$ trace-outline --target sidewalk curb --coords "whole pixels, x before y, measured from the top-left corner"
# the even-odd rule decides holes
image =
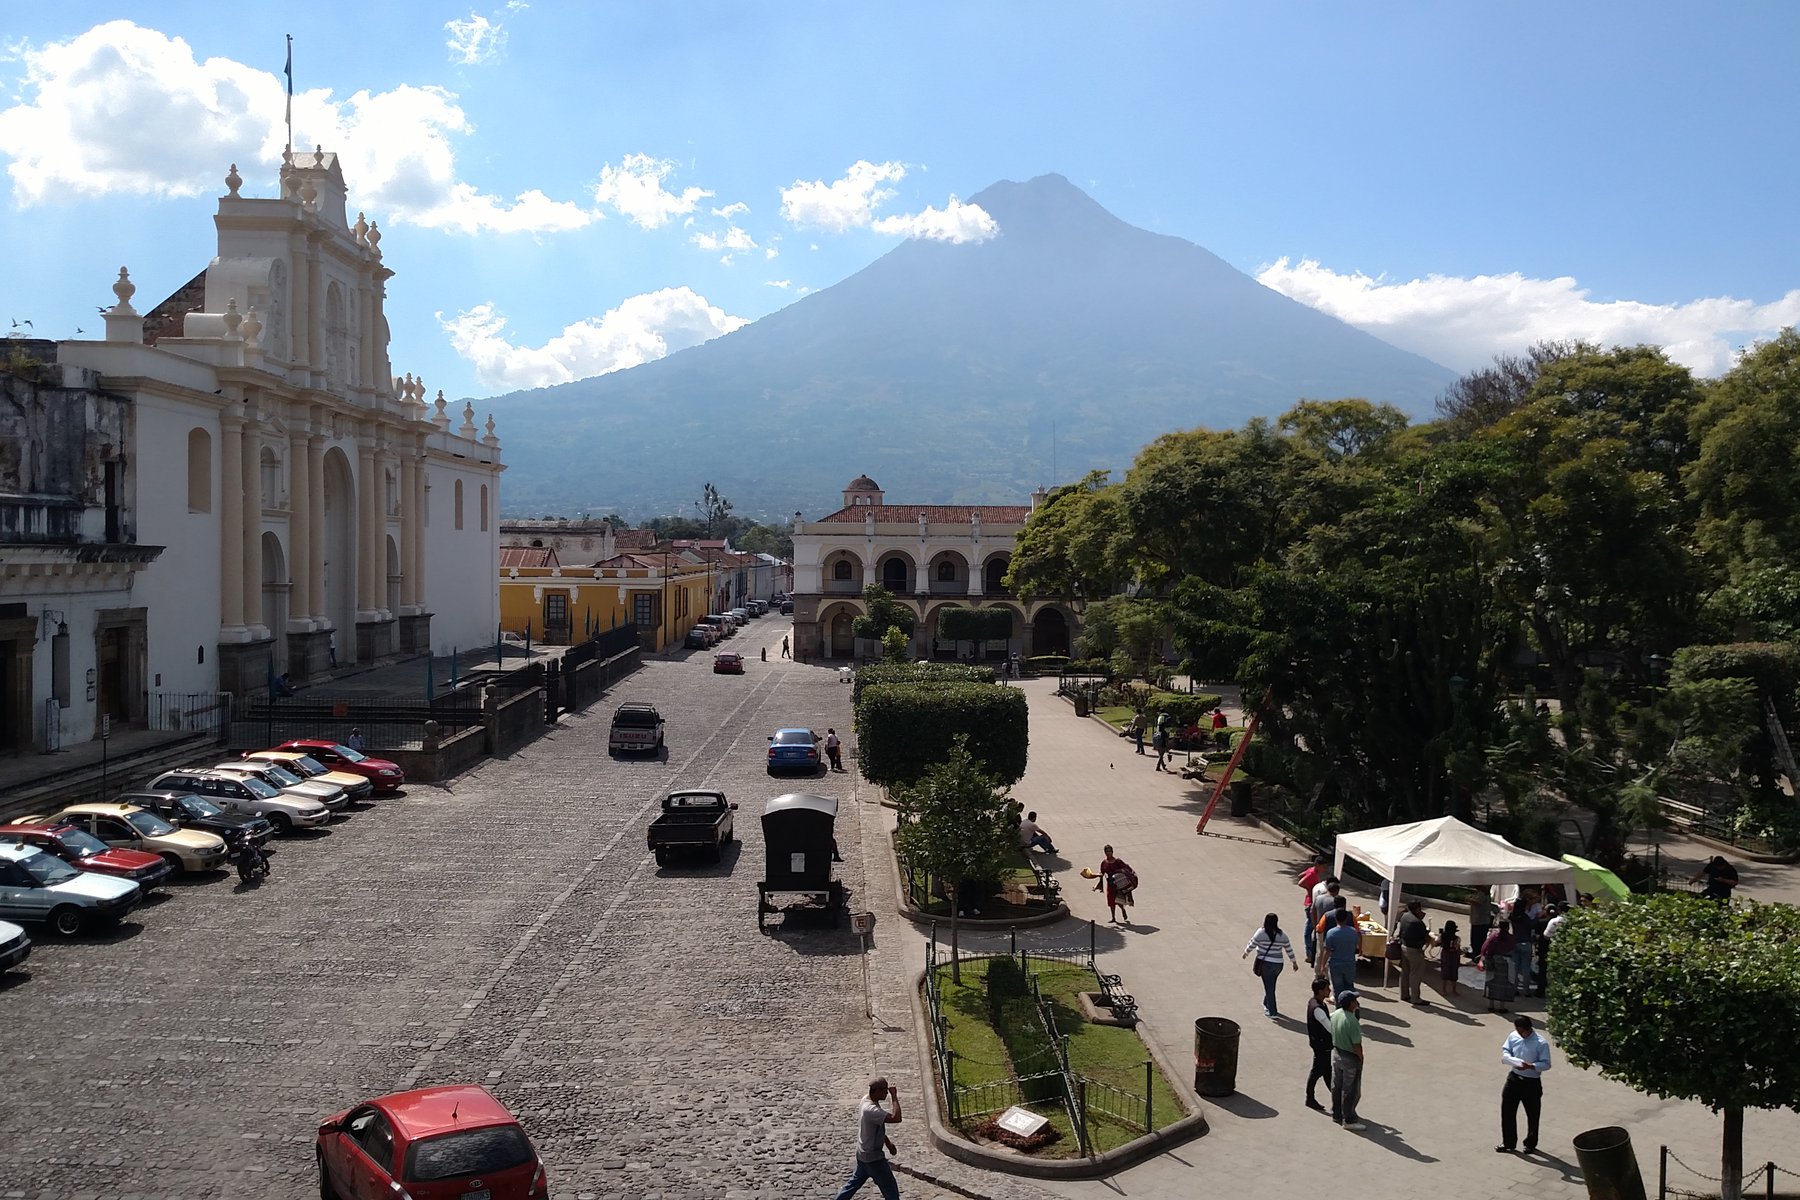
[[[1140,1032],[1139,1037],[1147,1055],[1154,1060],[1190,1113],[1179,1121],[1103,1154],[1083,1159],[1057,1160],[1034,1160],[1012,1151],[989,1149],[971,1142],[945,1124],[939,1102],[938,1083],[927,1040],[920,1032],[928,1027],[921,997],[924,977],[923,969],[914,975],[909,997],[921,1078],[930,1082],[921,1090],[927,1106],[927,1125],[933,1145],[948,1157],[975,1167],[1018,1176],[1054,1180],[1096,1179],[1108,1176],[1207,1133],[1210,1128],[1198,1100],[1183,1083],[1151,1041]]]

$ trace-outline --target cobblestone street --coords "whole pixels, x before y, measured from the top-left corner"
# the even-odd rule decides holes
[[[709,654],[648,663],[595,706],[504,761],[489,762],[446,788],[418,787],[354,813],[323,833],[282,842],[270,882],[249,892],[222,876],[178,887],[110,934],[62,942],[43,934],[26,971],[0,980],[9,1039],[0,1121],[0,1196],[281,1198],[315,1194],[311,1141],[319,1119],[368,1095],[445,1081],[483,1081],[520,1114],[546,1160],[557,1197],[794,1197],[832,1194],[850,1167],[855,1102],[877,1054],[863,1006],[856,939],[847,928],[756,932],[756,883],[762,872],[761,802],[785,790],[851,796],[853,775],[774,781],[764,771],[766,736],[780,725],[848,728],[849,692],[830,671],[756,659],[759,646],[777,647],[787,621],[759,621],[735,639],[750,668],[744,677],[712,675]],[[740,804],[737,845],[721,866],[654,867],[642,832],[670,787],[717,785]],[[613,706],[628,699],[657,702],[669,722],[667,761],[610,760],[604,735]],[[927,1155],[910,1032],[892,1042],[893,1072],[919,1125],[903,1125],[902,1158]],[[842,879],[863,899],[865,818],[860,806],[846,803],[838,820]],[[908,1196],[945,1195],[911,1180]]]

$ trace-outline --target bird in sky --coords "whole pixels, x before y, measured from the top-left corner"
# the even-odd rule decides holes
[[[11,326],[14,329],[18,329],[22,325],[26,327],[33,327],[33,322],[28,319],[21,321],[17,319],[12,319]]]

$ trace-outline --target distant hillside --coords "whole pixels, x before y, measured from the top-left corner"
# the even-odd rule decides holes
[[[1197,245],[1125,224],[1059,175],[998,183],[971,198],[996,218],[1001,235],[979,245],[908,241],[849,278],[723,337],[628,371],[495,398],[508,469],[502,495],[508,512],[622,511],[645,514],[688,509],[708,479],[744,513],[772,516],[834,509],[844,480],[867,471],[896,502],[967,503],[1017,502],[1035,486],[1073,480],[1096,466],[1122,471],[1145,442],[1169,429],[1232,426],[1256,415],[1276,415],[1301,398],[1368,397],[1423,414],[1453,373],[1272,291]]]

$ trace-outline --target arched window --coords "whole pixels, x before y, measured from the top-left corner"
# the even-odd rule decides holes
[[[453,528],[460,531],[464,528],[463,507],[463,481],[459,479],[454,482],[453,495]]]
[[[833,579],[837,581],[847,581],[852,579],[852,568],[850,562],[846,559],[840,559],[833,565]]]
[[[211,483],[212,475],[211,436],[204,428],[193,428],[188,435],[187,483],[189,512],[211,512]]]
[[[999,593],[1004,591],[1004,579],[1009,566],[1009,560],[1005,558],[994,558],[985,563],[984,576],[985,591],[989,593]]]
[[[882,585],[890,591],[898,593],[908,591],[908,563],[903,559],[897,557],[886,560],[882,565]]]
[[[938,581],[947,583],[955,581],[956,575],[954,562],[944,559],[937,564],[936,577]]]
[[[486,532],[489,528],[489,488],[485,484],[480,487],[480,500],[479,527],[481,531]]]

